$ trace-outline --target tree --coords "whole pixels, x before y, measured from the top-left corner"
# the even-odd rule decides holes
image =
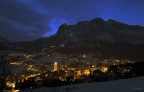
[[[8,77],[10,74],[10,69],[8,68],[8,64],[7,63],[4,59],[6,55],[5,53],[0,53],[0,91],[3,92],[3,91],[6,87],[6,81]]]

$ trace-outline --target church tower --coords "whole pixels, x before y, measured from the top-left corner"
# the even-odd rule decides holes
[[[54,67],[53,71],[58,71],[58,66],[57,62],[54,63]]]

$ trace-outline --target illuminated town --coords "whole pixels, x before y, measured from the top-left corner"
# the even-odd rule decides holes
[[[0,0],[0,92],[144,92],[144,0]]]
[[[70,56],[63,54],[58,54],[60,53],[54,54],[20,54],[14,53],[16,54],[10,54],[6,57],[18,57],[17,59],[13,60],[12,60],[7,63],[11,69],[12,74],[7,78],[7,83],[6,81],[7,89],[15,89],[14,92],[27,88],[35,88],[43,86],[47,86],[51,87],[52,86],[56,87],[57,86],[61,86],[71,84],[84,83],[91,82],[96,81],[94,82],[105,81],[115,80],[117,79],[130,77],[134,77],[137,75],[133,72],[131,75],[130,73],[133,69],[132,65],[136,62],[130,60],[124,59],[126,60],[111,59],[113,58],[101,60],[93,58],[93,60],[90,55],[86,54],[82,54],[77,57],[74,55],[70,55]],[[111,67],[116,67],[114,66],[119,67],[115,70]],[[119,72],[119,76],[118,74],[117,76],[115,72]]]

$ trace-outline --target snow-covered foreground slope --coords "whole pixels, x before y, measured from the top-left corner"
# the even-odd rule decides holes
[[[144,92],[144,77],[139,77],[137,78],[129,79],[125,79],[114,81],[105,82],[89,83],[75,85],[71,85],[62,87],[52,88],[44,87],[33,90],[32,92]]]

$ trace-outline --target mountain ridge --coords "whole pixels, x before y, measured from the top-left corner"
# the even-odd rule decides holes
[[[83,21],[79,22],[75,25],[69,25],[65,23],[60,26],[56,34],[50,37],[46,38],[41,38],[34,41],[28,42],[22,42],[14,43],[13,47],[14,46],[18,47],[23,48],[22,51],[30,51],[28,52],[40,51],[45,48],[47,53],[54,53],[71,54],[78,53],[76,54],[93,53],[99,58],[108,58],[112,57],[121,59],[144,59],[144,48],[143,50],[144,44],[144,27],[135,25],[128,25],[124,23],[119,22],[112,19],[106,21],[101,18],[96,18],[88,21]]]
[[[107,40],[111,42],[126,42],[124,41],[136,44],[140,44],[144,42],[144,27],[139,26],[135,25],[128,25],[124,23],[119,22],[111,19],[107,21],[104,21],[104,20],[100,18],[97,18],[89,21],[79,22],[75,25],[70,25],[64,24],[60,26],[56,35],[64,35],[68,36],[81,34],[85,37],[87,37],[91,39],[100,40],[104,41]],[[76,37],[78,37],[77,35]],[[91,38],[92,37],[94,38]]]
[[[0,37],[0,43],[3,44],[10,43],[12,42],[2,37]]]

